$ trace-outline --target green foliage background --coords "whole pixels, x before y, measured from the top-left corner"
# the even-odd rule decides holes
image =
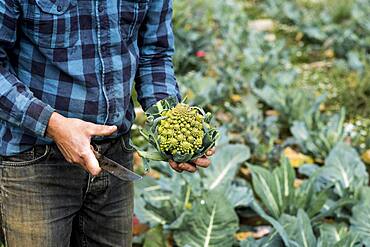
[[[152,174],[136,184],[135,213],[141,224],[148,225],[151,229],[134,238],[138,246],[242,246],[370,246],[368,166],[369,158],[365,152],[370,149],[370,0],[189,0],[185,1],[174,1],[174,24],[176,51],[174,66],[182,92],[190,104],[200,105],[215,115],[214,123],[223,134],[217,145],[217,153],[212,159],[212,166],[195,174],[179,174],[171,170],[166,163],[151,162]],[[147,148],[136,130],[144,123],[140,113],[133,129],[135,143]],[[301,157],[298,163],[295,157],[287,155],[287,148],[293,149]]]

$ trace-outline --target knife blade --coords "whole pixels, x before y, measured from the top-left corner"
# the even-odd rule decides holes
[[[124,181],[134,181],[142,179],[142,176],[139,175],[123,166],[116,162],[110,159],[105,156],[94,150],[93,150],[101,168],[111,174]]]
[[[120,179],[124,181],[134,181],[142,179],[142,176],[141,176],[112,160],[102,155],[98,160],[101,168],[106,171]]]

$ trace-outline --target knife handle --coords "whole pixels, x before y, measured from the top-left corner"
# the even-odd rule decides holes
[[[97,160],[98,158],[98,161],[101,157],[101,154],[99,153],[98,148],[94,148],[94,147],[91,143],[90,147],[94,154]]]

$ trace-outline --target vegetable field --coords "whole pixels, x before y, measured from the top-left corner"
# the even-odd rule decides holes
[[[154,247],[176,246],[185,247],[219,247],[237,246],[248,247],[271,246],[327,247],[332,246],[370,246],[370,193],[368,168],[370,160],[370,0],[189,0],[174,2],[174,25],[176,52],[174,59],[175,69],[182,93],[190,104],[199,106],[214,114],[213,124],[220,132],[211,166],[194,174],[174,172],[166,162],[145,162],[135,155],[136,170],[143,173],[151,165],[146,177],[135,185],[135,217],[134,224],[135,246]],[[138,131],[145,121],[145,115],[138,110],[136,123],[133,127],[133,142],[144,150],[150,148]]]

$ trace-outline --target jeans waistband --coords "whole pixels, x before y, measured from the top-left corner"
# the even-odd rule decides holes
[[[63,156],[59,149],[55,143],[51,143],[53,144],[43,145],[36,145],[31,148],[31,149],[15,155],[11,157],[12,159],[17,158],[22,159],[35,157],[43,155],[47,152],[59,156]],[[105,152],[111,148],[116,145],[121,145],[121,143],[124,147],[128,147],[129,145],[130,134],[128,133],[118,137],[109,139],[99,140],[98,141],[94,140],[91,142],[94,147],[98,149],[100,153],[104,154]],[[10,157],[4,157],[0,156],[0,161],[5,160]]]

